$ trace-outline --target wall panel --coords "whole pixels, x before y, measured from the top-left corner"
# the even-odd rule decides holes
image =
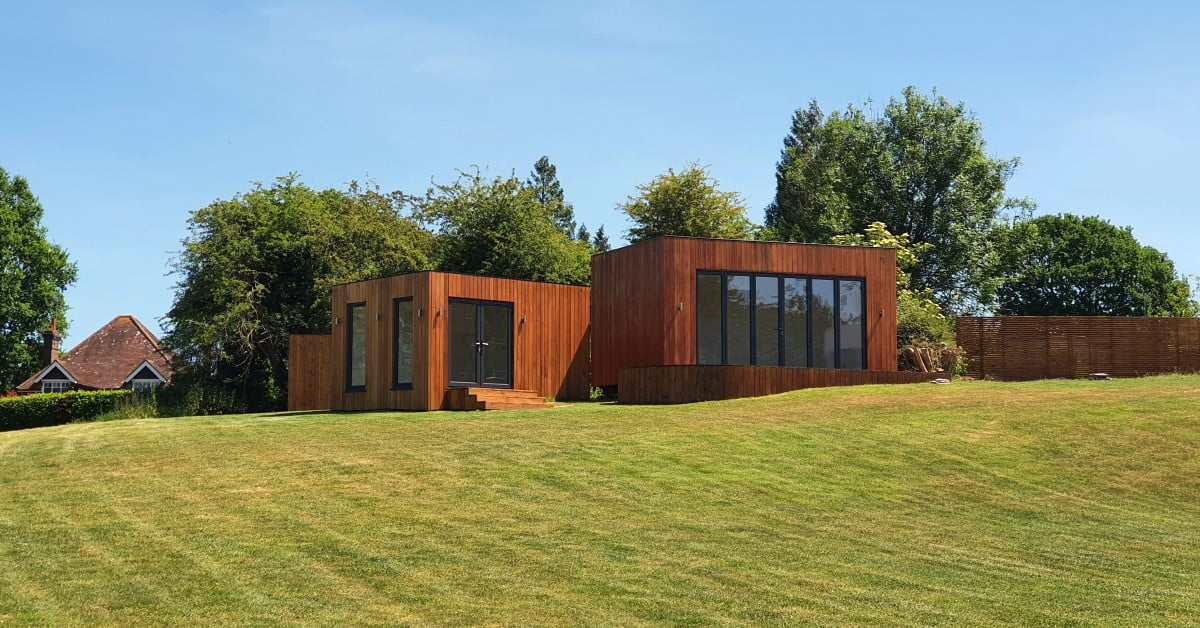
[[[331,355],[332,339],[330,335],[290,335],[289,340],[288,383],[288,409],[293,411],[300,410],[327,410],[333,407],[332,390],[332,381],[333,375]]]

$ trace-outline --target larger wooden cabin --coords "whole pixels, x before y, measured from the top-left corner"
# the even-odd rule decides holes
[[[812,386],[919,380],[928,377],[897,375],[895,250],[880,248],[673,237],[661,237],[592,257],[592,385],[616,388],[621,402],[673,402],[748,396]]]

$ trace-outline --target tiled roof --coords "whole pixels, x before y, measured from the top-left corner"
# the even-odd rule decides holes
[[[148,362],[166,378],[170,380],[169,354],[160,347],[158,339],[139,321],[131,315],[120,315],[99,329],[71,350],[60,355],[57,361],[66,368],[82,387],[104,389],[120,388],[128,376],[144,362]],[[30,390],[34,385],[35,374],[20,385],[17,390]]]

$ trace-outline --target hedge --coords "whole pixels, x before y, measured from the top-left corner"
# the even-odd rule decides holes
[[[120,403],[133,394],[130,390],[99,390],[97,391],[77,391],[62,393],[45,393],[16,397],[0,398],[0,431],[59,425],[76,421],[93,419],[99,415],[114,410]]]

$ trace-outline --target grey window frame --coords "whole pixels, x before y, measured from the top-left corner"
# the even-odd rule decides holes
[[[360,307],[364,309],[364,323],[367,318],[367,304],[364,302],[348,303],[346,307],[346,351],[345,392],[365,392],[366,388],[367,372],[369,361],[366,357],[365,352],[368,340],[365,327],[363,331],[364,353],[363,385],[351,385],[354,342],[354,309]]]
[[[699,275],[720,276],[721,314],[720,328],[721,332],[721,365],[728,365],[728,276],[750,276],[749,300],[750,308],[750,364],[756,366],[786,366],[786,331],[784,323],[784,279],[803,280],[805,285],[806,353],[806,362],[809,366],[788,368],[813,368],[813,333],[812,280],[833,280],[833,297],[834,369],[867,370],[868,336],[866,320],[867,302],[867,278],[860,276],[812,275],[789,273],[757,273],[748,271],[706,270],[696,270],[695,290],[696,302],[696,362],[699,362],[700,329],[698,324],[699,310]],[[841,329],[840,290],[842,281],[859,282],[862,290],[862,364],[852,368],[841,364]],[[758,329],[757,282],[758,278],[773,278],[777,280],[776,327],[779,333],[777,364],[771,365],[757,364],[757,333]]]

